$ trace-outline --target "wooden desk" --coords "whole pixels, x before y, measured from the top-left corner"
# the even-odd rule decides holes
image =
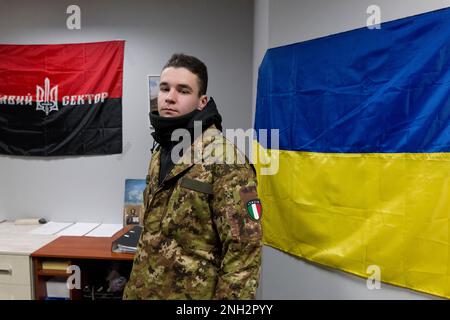
[[[94,281],[105,277],[105,273],[112,262],[120,262],[125,269],[124,276],[128,277],[132,264],[134,258],[134,254],[122,253],[113,253],[111,250],[112,242],[121,236],[131,228],[129,227],[123,229],[110,238],[102,237],[70,236],[62,236],[35,251],[31,254],[33,266],[34,276],[35,299],[42,300],[47,297],[46,281],[53,277],[59,277],[66,278],[72,275],[63,270],[50,270],[42,268],[42,262],[47,260],[56,261],[67,261],[72,265],[76,265],[80,267],[81,273],[81,290],[76,289],[70,290],[70,298],[75,300],[82,299],[82,290],[86,285],[90,285]]]

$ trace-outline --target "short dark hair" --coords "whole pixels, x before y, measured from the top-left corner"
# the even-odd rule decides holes
[[[163,68],[163,70],[169,67],[179,68],[182,67],[187,69],[194,74],[197,75],[199,86],[199,96],[206,94],[208,83],[208,74],[206,65],[200,60],[198,58],[181,53],[174,53],[168,61]]]

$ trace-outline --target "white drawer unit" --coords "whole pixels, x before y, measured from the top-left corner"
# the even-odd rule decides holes
[[[31,265],[29,256],[21,255],[0,255],[0,299],[15,299],[19,300],[24,299],[31,299],[32,297]]]
[[[30,258],[29,256],[15,255],[0,255],[0,283],[7,284],[31,284],[31,269]]]
[[[29,233],[40,226],[36,225],[16,225],[14,222],[7,222],[0,223],[0,300],[8,299],[21,300],[26,300],[33,299],[34,294],[33,273],[30,254],[37,250],[58,237],[51,235],[38,235]]]
[[[0,284],[0,300],[31,300],[32,298],[32,292],[30,288],[30,285],[22,285],[4,284]]]

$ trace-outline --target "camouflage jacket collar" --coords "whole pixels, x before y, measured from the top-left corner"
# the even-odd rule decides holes
[[[177,162],[161,184],[162,185],[166,182],[189,170],[193,165],[198,163],[202,163],[203,159],[204,150],[212,143],[217,135],[221,134],[220,130],[214,125],[209,126],[201,135],[197,137],[187,150],[183,154],[183,155]],[[154,168],[154,172],[152,172],[152,177],[157,177],[160,169],[160,165],[161,146],[159,146],[153,154],[152,157],[152,161],[156,161],[152,167]],[[152,180],[156,181],[159,179],[154,179]]]

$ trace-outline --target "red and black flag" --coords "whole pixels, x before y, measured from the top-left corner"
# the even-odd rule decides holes
[[[45,45],[0,45],[0,154],[37,156],[113,154],[122,152],[122,92],[124,41],[109,41],[92,43]]]

